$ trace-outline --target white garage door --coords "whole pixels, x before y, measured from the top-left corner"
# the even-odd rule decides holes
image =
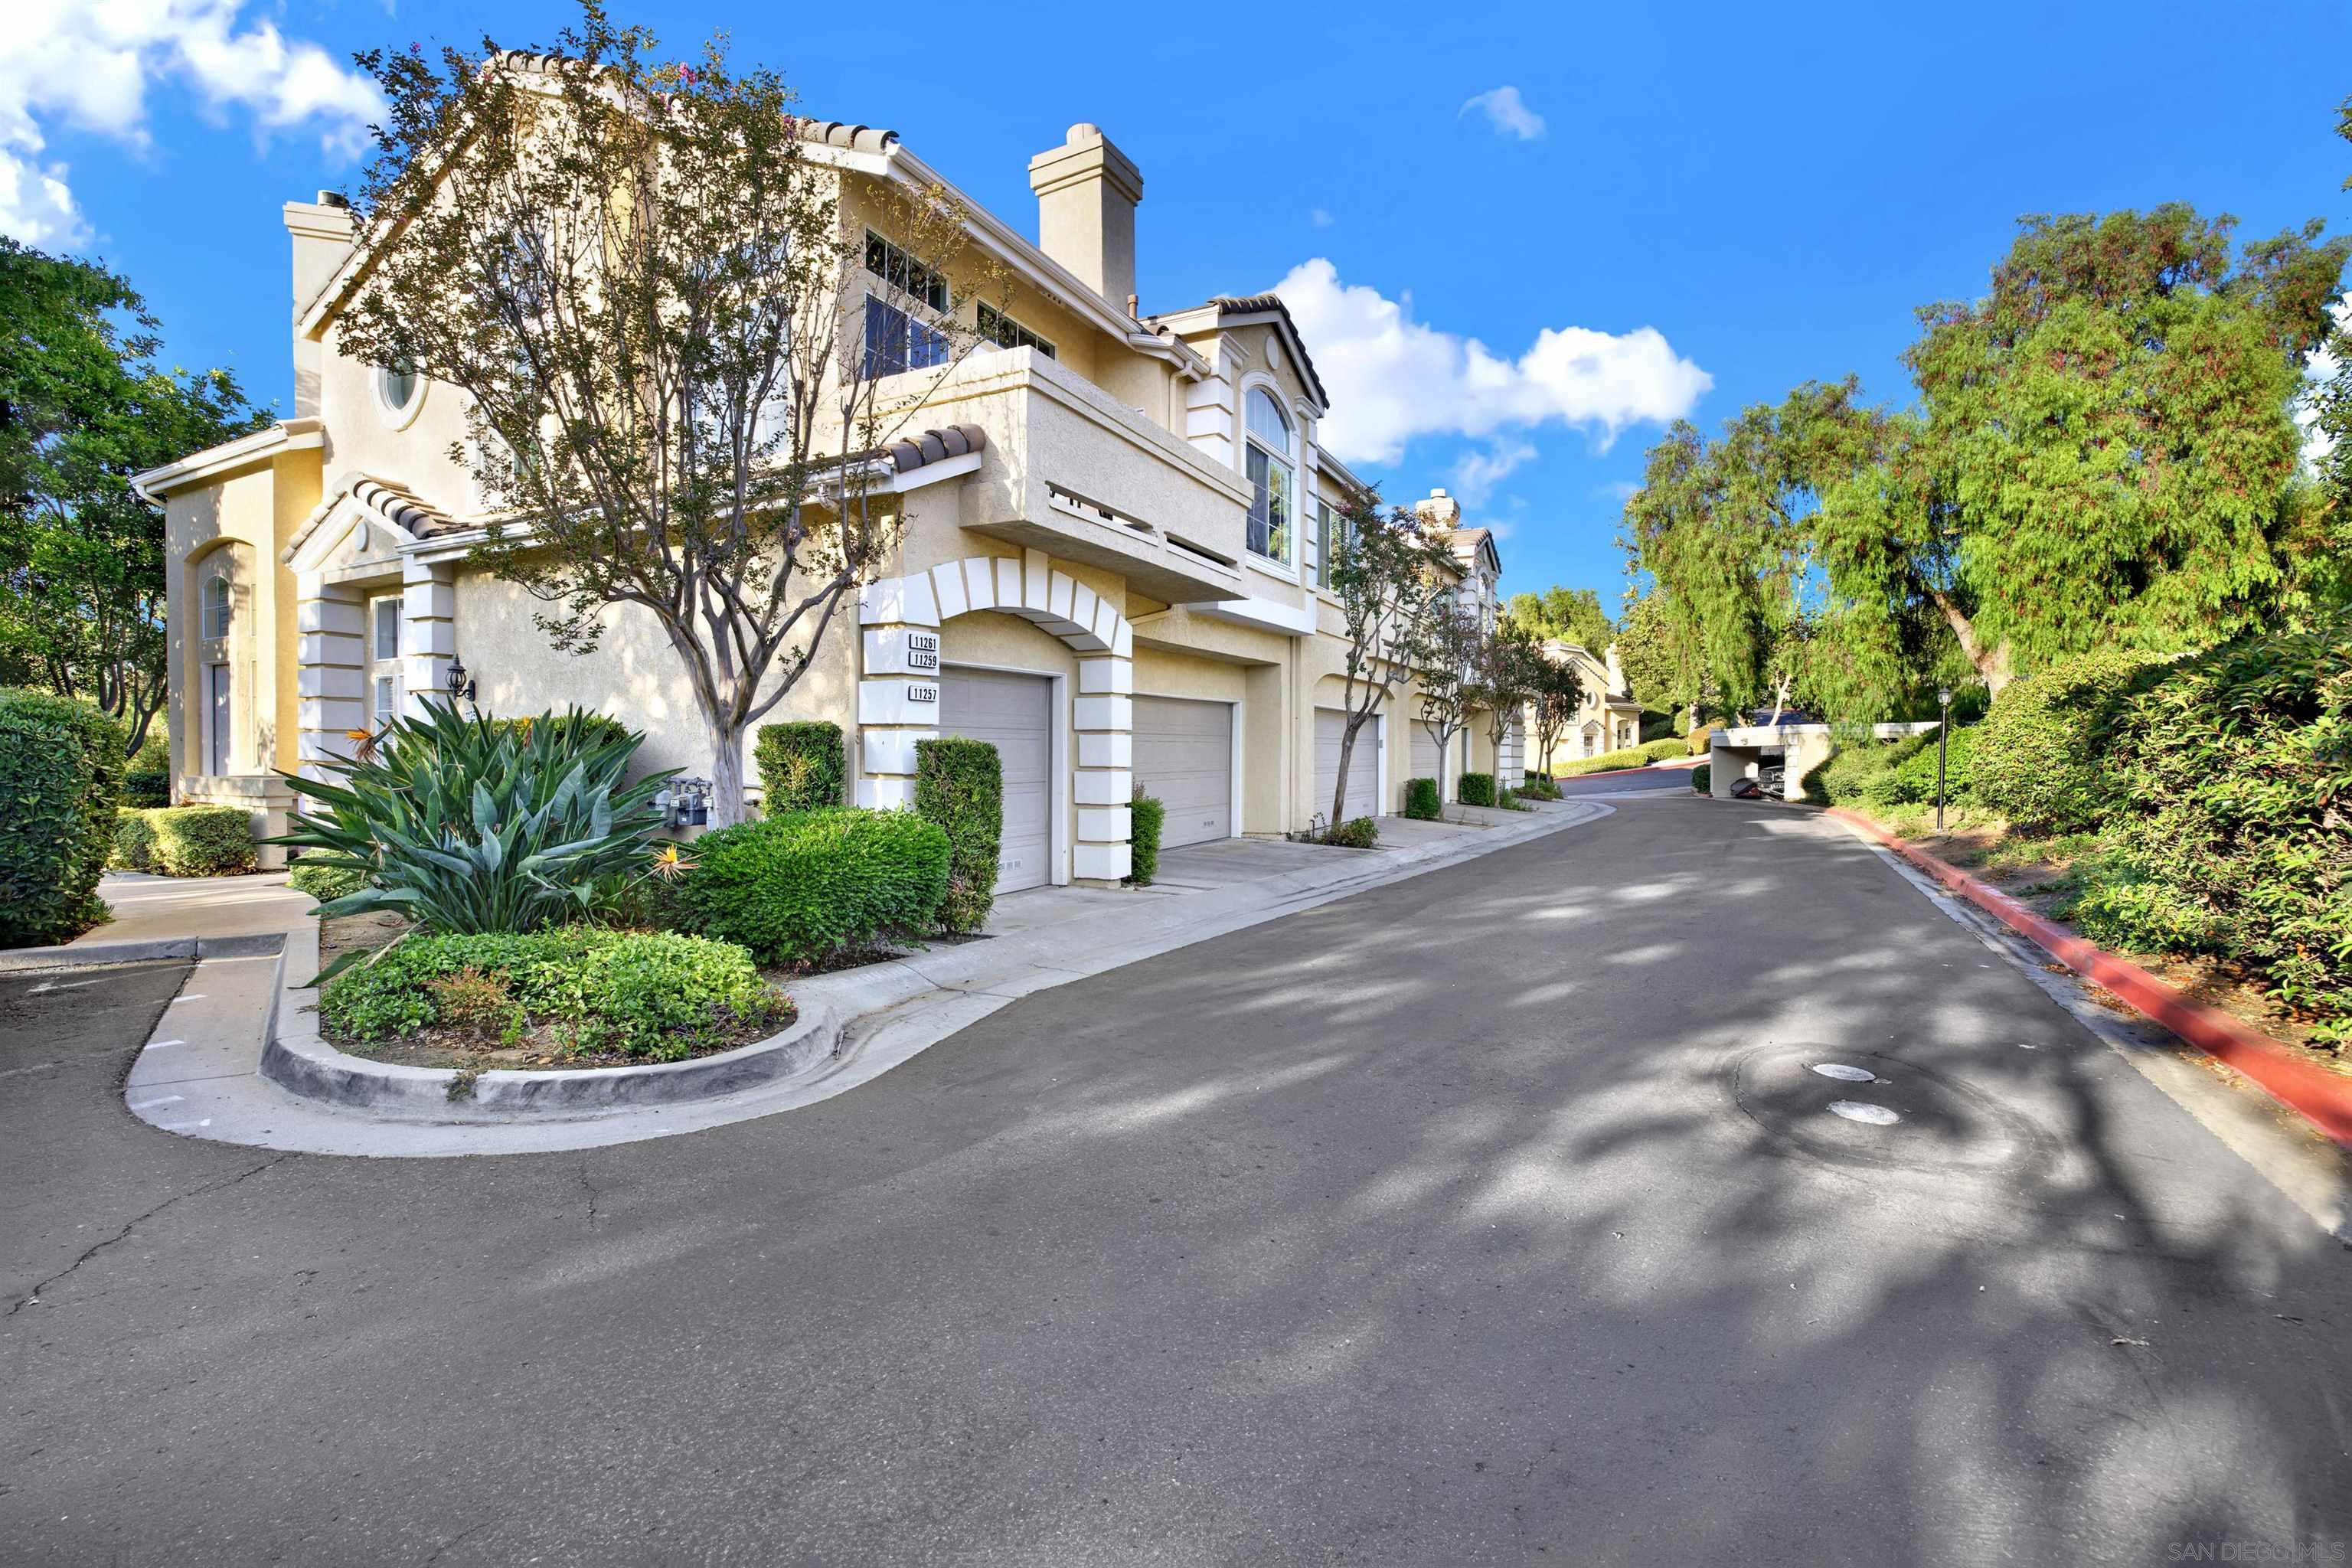
[[[1166,805],[1161,844],[1170,847],[1232,837],[1232,704],[1138,695],[1133,701],[1133,766],[1137,784]]]
[[[1003,831],[996,892],[1003,893],[1043,885],[1050,879],[1052,683],[1048,678],[950,667],[941,673],[941,731],[946,734],[987,742],[997,747],[1003,773]]]
[[[1379,788],[1383,719],[1376,714],[1360,731],[1349,760],[1347,798],[1341,820],[1380,815]],[[1338,779],[1339,763],[1347,715],[1340,710],[1318,709],[1316,712],[1316,787],[1310,809],[1328,816]]]
[[[1450,797],[1452,791],[1445,786],[1445,771],[1443,767],[1435,737],[1427,726],[1416,718],[1410,722],[1412,777],[1439,780],[1441,797]]]

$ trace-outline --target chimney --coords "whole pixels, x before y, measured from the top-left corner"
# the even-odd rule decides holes
[[[284,203],[283,218],[291,238],[292,316],[299,321],[346,258],[353,243],[354,219],[347,203],[334,193],[320,191],[315,203]],[[293,345],[295,371],[295,416],[314,416],[319,413],[322,344],[297,338]]]
[[[1143,184],[1139,169],[1091,122],[1070,126],[1064,144],[1036,155],[1030,162],[1030,181],[1039,201],[1039,246],[1045,252],[1115,306],[1136,293],[1134,214]]]
[[[1433,488],[1429,496],[1414,504],[1414,512],[1425,522],[1438,529],[1450,531],[1459,524],[1461,514],[1459,504],[1444,488]]]

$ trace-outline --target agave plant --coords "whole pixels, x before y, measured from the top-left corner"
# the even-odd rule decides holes
[[[519,726],[458,712],[454,702],[427,699],[421,717],[394,720],[367,756],[324,763],[330,780],[280,775],[318,807],[292,816],[293,830],[272,841],[304,850],[303,864],[362,871],[371,885],[320,907],[329,917],[392,910],[425,930],[457,934],[535,931],[586,912],[598,887],[647,869],[662,819],[652,801],[677,769],[623,785],[623,773],[644,735],[597,725],[578,712]]]

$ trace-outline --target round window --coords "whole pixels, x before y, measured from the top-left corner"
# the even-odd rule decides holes
[[[395,415],[406,412],[416,400],[422,390],[422,380],[412,364],[403,362],[379,371],[379,391],[386,408]]]

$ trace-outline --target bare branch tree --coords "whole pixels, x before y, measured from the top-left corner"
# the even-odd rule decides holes
[[[1519,721],[1542,680],[1545,665],[1535,633],[1507,613],[1502,616],[1482,644],[1473,679],[1473,707],[1487,713],[1487,729],[1499,773],[1504,746],[1514,725]]]
[[[373,264],[341,321],[343,352],[454,385],[467,400],[469,436],[452,454],[480,483],[493,519],[472,559],[553,608],[534,617],[559,649],[593,651],[613,605],[631,605],[654,618],[677,657],[713,747],[713,825],[742,819],[746,738],[808,671],[840,609],[890,556],[899,526],[880,450],[980,339],[951,310],[949,273],[982,293],[1001,276],[968,250],[964,216],[944,194],[860,182],[855,194],[877,244],[844,220],[845,174],[811,140],[780,77],[762,68],[734,75],[716,41],[697,63],[656,63],[649,32],[613,26],[593,2],[555,55],[446,52],[437,69],[413,53],[362,56],[392,105],[360,206]]]
[[[1353,751],[1360,732],[1398,689],[1411,679],[1413,655],[1423,640],[1424,623],[1443,586],[1439,553],[1428,543],[1417,519],[1402,510],[1382,513],[1376,489],[1355,499],[1343,516],[1338,538],[1334,541],[1330,580],[1342,619],[1345,719],[1328,824],[1343,821]]]

